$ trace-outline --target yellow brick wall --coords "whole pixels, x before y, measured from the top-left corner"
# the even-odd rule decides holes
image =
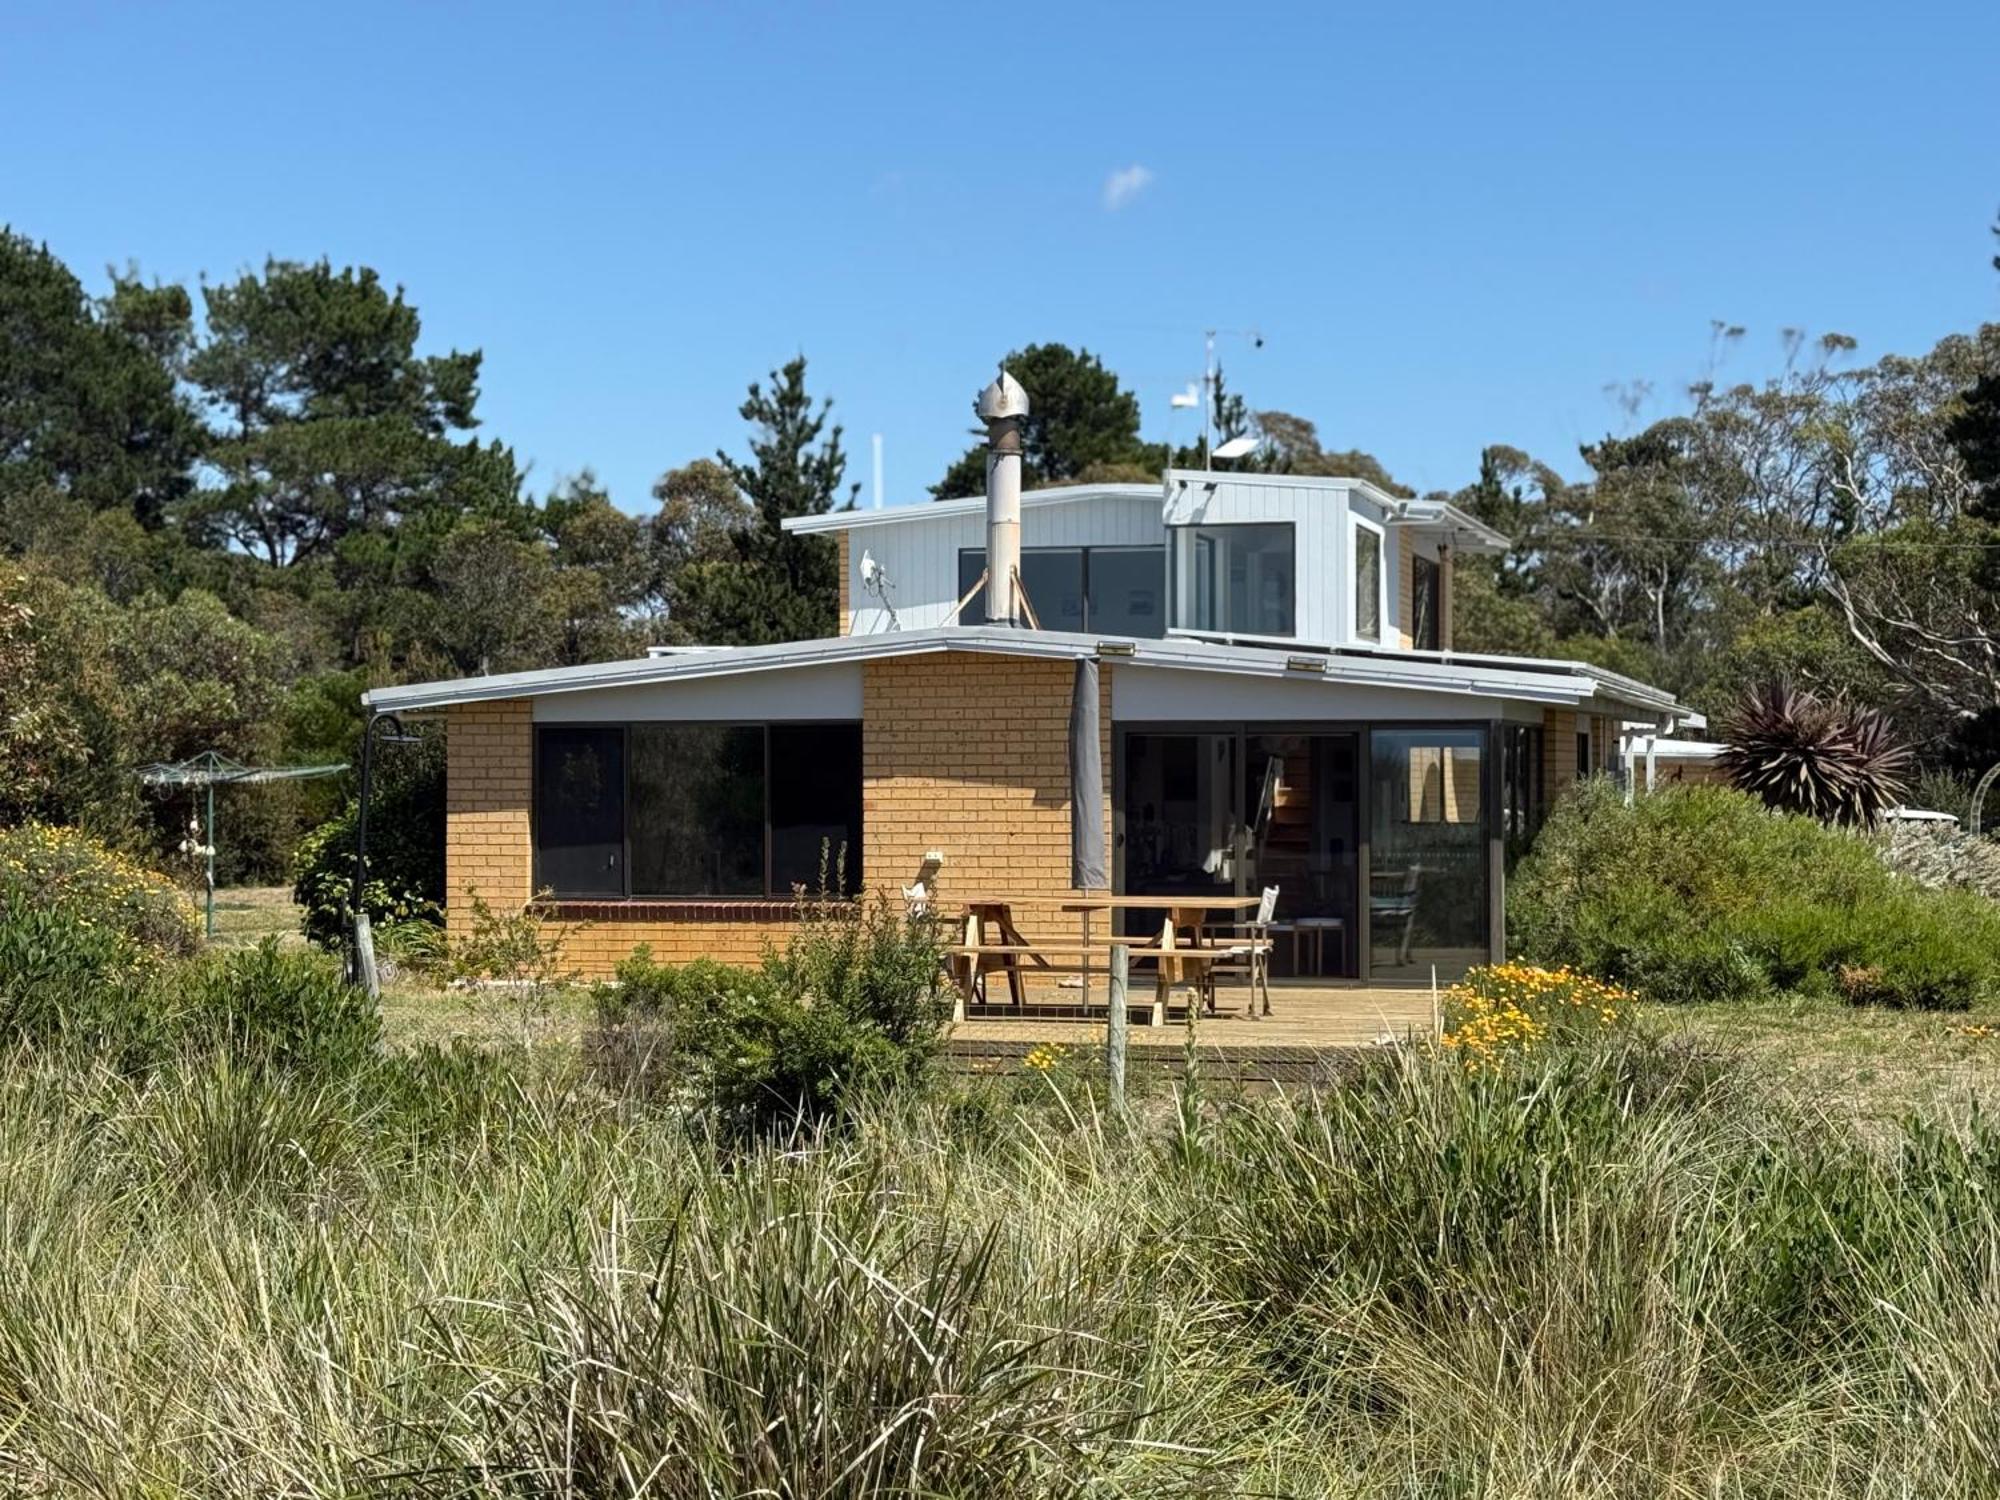
[[[930,850],[946,856],[934,883],[942,904],[980,894],[1059,893],[1070,889],[1067,728],[1074,667],[1068,662],[951,653],[870,661],[863,667],[864,756],[863,865],[871,886],[894,891],[918,879]],[[1110,692],[1112,667],[1100,667],[1106,848],[1110,849],[1111,731]],[[1060,934],[1073,935],[1075,918],[1063,918]],[[1023,917],[1023,929],[1036,936],[1032,922]]]
[[[446,862],[447,928],[456,936],[469,930],[468,888],[475,889],[495,910],[517,909],[531,897],[530,796],[532,713],[528,699],[453,706],[447,716]]]
[[[470,930],[470,887],[498,912],[518,909],[533,896],[530,813],[533,715],[528,699],[452,707],[447,717],[447,821],[446,840],[447,930],[461,936]],[[640,943],[650,944],[658,960],[679,962],[706,955],[726,962],[755,963],[767,939],[782,942],[791,925],[790,902],[716,901],[711,902],[561,902],[542,907],[552,928],[562,930],[565,960],[591,977],[606,975]]]
[[[976,894],[1057,893],[1070,889],[1067,728],[1074,667],[1069,663],[956,653],[885,660],[864,665],[863,870],[868,886],[894,896],[921,876],[928,851],[946,854],[934,883],[942,902]],[[460,934],[469,927],[468,885],[500,911],[530,899],[532,853],[529,817],[533,716],[526,700],[452,708],[448,722],[447,927]],[[780,900],[550,902],[544,909],[551,924],[564,928],[564,957],[588,975],[603,976],[642,942],[663,962],[708,957],[731,963],[756,963],[768,942],[782,945],[792,927],[791,904]],[[1110,666],[1100,670],[1106,848],[1111,834]],[[1052,918],[1063,937],[1074,933],[1074,918]]]
[[[836,533],[838,578],[838,634],[843,635],[851,634],[853,619],[849,576],[850,560],[850,533],[844,529]]]

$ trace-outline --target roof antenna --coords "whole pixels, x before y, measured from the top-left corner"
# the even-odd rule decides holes
[[[864,549],[860,562],[860,573],[864,589],[878,598],[888,616],[890,631],[900,631],[900,621],[890,596],[893,586],[885,571],[869,550]]]

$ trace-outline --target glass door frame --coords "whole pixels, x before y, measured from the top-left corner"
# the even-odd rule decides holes
[[[1509,720],[1499,719],[1366,719],[1297,721],[1249,720],[1114,720],[1110,790],[1113,817],[1112,888],[1117,895],[1129,894],[1126,881],[1125,775],[1127,735],[1227,734],[1235,737],[1238,774],[1232,779],[1233,879],[1236,895],[1248,896],[1242,851],[1246,830],[1244,806],[1248,739],[1260,735],[1354,735],[1357,743],[1355,911],[1351,913],[1355,975],[1332,981],[1363,987],[1420,987],[1428,981],[1377,981],[1370,977],[1372,942],[1370,907],[1373,831],[1373,736],[1375,731],[1477,731],[1480,735],[1480,808],[1487,853],[1487,945],[1489,962],[1499,963],[1505,958],[1504,897],[1505,862],[1503,821],[1499,812],[1501,769],[1495,752]]]

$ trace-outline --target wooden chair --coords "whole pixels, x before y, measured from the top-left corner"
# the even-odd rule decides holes
[[[1208,1010],[1215,1010],[1214,977],[1220,971],[1248,974],[1251,998],[1246,1013],[1254,1016],[1260,986],[1262,994],[1263,1016],[1271,1015],[1269,973],[1276,904],[1280,894],[1280,887],[1269,886],[1262,889],[1258,907],[1253,917],[1228,929],[1231,935],[1225,938],[1216,963],[1209,965],[1207,977]]]

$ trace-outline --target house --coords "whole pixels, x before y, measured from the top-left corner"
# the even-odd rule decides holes
[[[1458,557],[1504,550],[1506,539],[1444,502],[1396,498],[1360,480],[1171,470],[1159,484],[1078,485],[1020,493],[1017,427],[1026,397],[1003,376],[980,399],[992,444],[986,497],[803,518],[789,528],[828,539],[840,556],[839,636],[763,647],[659,650],[640,660],[378,689],[365,698],[371,711],[442,713],[448,725],[448,925],[463,929],[469,889],[500,905],[540,901],[551,920],[587,924],[569,940],[570,959],[601,974],[643,942],[660,958],[751,962],[793,922],[793,887],[818,885],[828,850],[847,889],[901,892],[922,880],[942,903],[985,892],[1061,892],[1070,881],[1068,725],[1078,659],[1098,662],[1104,821],[1114,890],[1145,895],[1251,893],[1277,885],[1281,918],[1312,921],[1313,944],[1277,950],[1278,972],[1388,984],[1428,982],[1503,953],[1502,882],[1551,797],[1582,772],[1616,769],[1624,725],[1670,734],[1683,714],[1668,693],[1587,664],[1454,652],[1451,580]]]

